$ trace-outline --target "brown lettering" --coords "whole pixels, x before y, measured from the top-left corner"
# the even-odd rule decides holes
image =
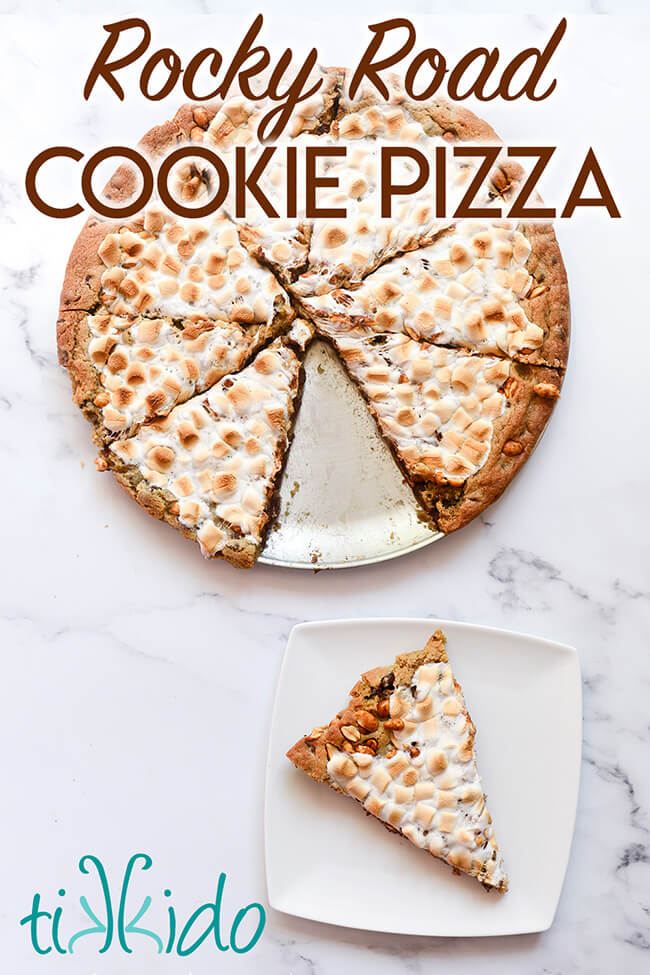
[[[144,157],[137,151],[125,146],[112,146],[99,151],[92,156],[85,165],[82,174],[81,184],[84,197],[95,212],[104,217],[111,218],[127,218],[136,214],[150,199],[154,184],[153,176],[150,165]],[[105,160],[114,157],[122,157],[131,161],[139,169],[143,179],[142,191],[132,203],[127,203],[118,207],[110,206],[95,195],[92,185],[92,178],[97,167]]]
[[[332,146],[328,147],[306,146],[306,217],[309,219],[346,217],[346,208],[322,208],[317,206],[316,199],[317,189],[328,187],[332,188],[338,186],[338,177],[316,176],[316,169],[317,160],[324,157],[345,157],[347,153],[346,146]]]
[[[63,146],[55,146],[41,152],[34,158],[27,169],[25,186],[29,200],[41,213],[56,219],[62,219],[78,215],[83,211],[83,207],[77,203],[65,208],[56,208],[46,203],[36,189],[36,180],[41,167],[52,158],[61,157],[70,158],[78,162],[83,158],[83,153],[71,147]]]
[[[150,100],[155,101],[160,100],[170,94],[177,82],[181,72],[181,61],[177,54],[168,47],[155,53],[146,63],[141,74],[140,85],[141,92]],[[162,62],[168,70],[168,79],[157,93],[149,92],[149,85],[154,69]]]
[[[209,60],[209,70],[211,75],[216,78],[221,67],[222,63],[222,56],[216,49],[208,48],[200,51],[192,57],[184,72],[182,85],[185,93],[189,98],[197,100],[210,99],[216,97],[218,91],[218,87],[212,91],[201,94],[197,93],[194,86],[196,75],[203,63]]]
[[[621,216],[610,189],[592,148],[589,148],[585,160],[580,170],[561,216],[565,218],[571,217],[578,206],[590,207],[605,206],[610,217],[617,218]],[[587,180],[591,174],[601,195],[597,197],[582,197]]]
[[[429,179],[430,173],[429,161],[423,153],[414,148],[402,146],[398,147],[392,147],[382,146],[381,151],[381,216],[390,218],[392,214],[392,196],[406,196],[414,194],[423,188]],[[412,159],[418,164],[419,172],[415,180],[409,184],[392,184],[392,160],[399,157]]]
[[[104,29],[108,32],[109,36],[92,67],[85,84],[83,93],[84,99],[88,99],[99,76],[104,79],[120,100],[124,100],[124,92],[121,86],[114,77],[115,72],[137,60],[147,49],[151,39],[151,32],[147,23],[140,18],[130,18],[108,25],[104,25]],[[120,36],[123,32],[137,27],[143,31],[143,36],[139,43],[130,53],[112,62],[108,61],[117,43]]]
[[[436,218],[446,218],[446,147],[442,146],[437,146],[435,150],[435,198],[436,202],[435,211]]]
[[[415,44],[416,34],[413,23],[405,18],[395,18],[368,27],[375,35],[363,55],[352,78],[349,89],[349,98],[353,100],[360,85],[365,77],[377,89],[384,99],[389,100],[389,89],[380,77],[379,72],[396,64],[410,52]],[[372,61],[380,48],[387,33],[404,27],[408,32],[408,39],[397,52],[377,62]]]
[[[292,59],[292,51],[288,48],[282,55],[270,78],[267,93],[271,99],[279,101],[286,99],[285,103],[272,110],[263,117],[258,127],[258,137],[262,142],[278,137],[284,129],[290,119],[297,104],[313,96],[320,88],[322,84],[322,78],[306,92],[301,91],[303,86],[317,62],[319,52],[314,48],[310,52],[302,66],[284,93],[279,93],[278,85]],[[268,127],[277,114],[276,124],[267,131]]]
[[[516,55],[504,70],[499,88],[499,93],[505,100],[515,100],[524,94],[533,101],[541,101],[548,97],[553,91],[558,83],[555,78],[543,94],[536,95],[535,90],[543,73],[566,31],[567,22],[566,18],[562,18],[543,52],[536,48],[528,48]],[[516,72],[529,58],[535,58],[535,64],[528,79],[518,92],[510,93],[509,88]]]
[[[421,52],[414,58],[406,72],[404,84],[406,90],[410,97],[417,101],[424,100],[432,97],[439,88],[446,72],[446,62],[444,56],[438,51],[431,48]],[[434,69],[434,75],[432,81],[423,91],[418,94],[414,91],[414,86],[417,75],[422,66],[426,62]]]
[[[246,215],[246,189],[250,192],[262,209],[266,216],[278,219],[279,215],[257,183],[265,168],[275,152],[275,147],[265,147],[250,173],[246,177],[246,148],[238,145],[235,150],[235,215],[237,219],[243,219]]]
[[[471,181],[467,190],[460,202],[454,214],[454,219],[470,219],[488,217],[500,217],[502,208],[486,207],[473,207],[472,204],[479,190],[488,179],[491,171],[497,160],[500,153],[500,146],[479,147],[475,146],[455,146],[453,152],[455,157],[483,157],[483,160]]]
[[[556,217],[556,209],[539,206],[527,207],[526,205],[531,195],[554,152],[556,147],[514,147],[508,149],[508,157],[531,157],[538,156],[537,161],[529,175],[524,182],[508,213],[509,218],[524,219],[535,219]]]
[[[473,94],[481,101],[488,101],[498,96],[498,88],[490,95],[485,94],[485,87],[499,59],[499,49],[495,48],[490,51],[486,48],[477,48],[464,55],[452,71],[449,78],[447,88],[449,96],[455,100],[463,100]],[[483,58],[483,64],[475,81],[470,86],[464,94],[458,90],[463,76],[472,63]]]
[[[229,188],[229,176],[227,168],[222,159],[212,150],[205,146],[194,144],[181,147],[170,153],[164,160],[159,169],[157,177],[157,187],[162,204],[177,215],[197,219],[209,216],[221,207],[226,198]],[[171,196],[168,185],[169,174],[174,166],[183,159],[189,157],[197,157],[205,159],[216,169],[219,179],[219,189],[209,202],[200,207],[194,207],[182,205]]]

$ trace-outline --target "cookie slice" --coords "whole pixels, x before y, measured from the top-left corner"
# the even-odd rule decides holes
[[[307,324],[299,321],[287,336],[272,341],[242,372],[224,378],[204,395],[196,396],[173,409],[168,416],[141,427],[136,436],[113,443],[103,450],[99,465],[111,469],[120,485],[151,515],[164,520],[198,543],[205,558],[222,557],[239,567],[251,567],[260,553],[273,509],[274,496],[290,441],[302,383],[301,363],[304,349],[313,332]]]
[[[378,667],[362,675],[350,693],[350,702],[327,726],[315,728],[288,751],[287,757],[308,775],[361,804],[366,812],[378,818],[387,828],[408,838],[414,845],[449,864],[456,871],[471,875],[487,888],[507,891],[508,879],[492,825],[476,761],[474,742],[476,730],[468,713],[463,693],[449,665],[443,632],[437,631],[421,651],[398,655],[391,667]]]
[[[102,312],[89,316],[83,312],[61,313],[57,329],[59,360],[68,369],[72,382],[74,400],[94,426],[94,437],[99,444],[130,435],[144,422],[167,415],[173,407],[208,389],[227,374],[241,370],[260,347],[276,336],[283,324],[279,318],[268,324],[246,327],[219,321],[179,321],[166,318],[125,317]]]
[[[561,387],[561,371],[527,366],[507,359],[464,352],[414,340],[395,332],[362,337],[336,335],[333,342],[348,372],[364,396],[379,427],[416,496],[439,530],[448,533],[466,525],[498,497],[531,453],[550,416]]]
[[[380,216],[380,146],[417,148],[433,165],[437,148],[445,148],[458,139],[478,139],[483,144],[499,142],[492,128],[471,113],[454,109],[439,99],[420,105],[409,102],[399,84],[394,82],[388,103],[374,94],[363,92],[352,102],[344,95],[341,99],[337,118],[332,128],[332,136],[338,146],[346,149],[346,157],[328,162],[323,173],[337,184],[319,195],[319,205],[346,208],[347,218],[317,218],[312,225],[307,266],[290,288],[297,297],[322,294],[342,286],[356,287],[366,275],[391,257],[427,245],[453,221],[453,213],[477,167],[477,159],[456,158],[447,153],[446,176],[447,198],[446,217],[436,216],[432,178],[415,194],[395,196],[390,219]],[[391,173],[394,185],[411,185],[420,174],[419,164],[407,155],[393,158]],[[498,194],[503,179],[497,166],[488,185],[480,191],[479,202],[486,207]]]
[[[128,316],[167,317],[195,321],[207,318],[243,325],[286,323],[293,317],[287,294],[270,271],[258,263],[242,245],[235,225],[222,212],[208,221],[181,222],[153,203],[146,209],[142,218],[118,229],[114,224],[89,221],[74,247],[67,270],[60,309],[93,312],[101,308],[115,315]]]
[[[241,215],[233,180],[222,208],[238,223],[241,240],[256,259],[272,268],[284,285],[290,283],[306,265],[311,227],[301,211],[293,220],[280,216],[288,212],[286,146],[303,147],[305,143],[316,144],[310,137],[318,137],[330,129],[343,80],[343,70],[336,68],[316,67],[300,85],[302,91],[318,90],[294,106],[280,136],[263,145],[259,137],[259,126],[271,112],[278,119],[283,105],[269,98],[249,98],[241,94],[228,98],[213,112],[206,112],[204,130],[192,129],[192,139],[216,150],[231,174],[237,172],[236,149],[246,147],[245,173],[258,172],[254,183],[279,216],[275,217],[264,209],[252,192],[245,193],[245,214]],[[196,157],[185,162],[173,173],[172,194],[182,201],[203,202],[208,200],[212,192],[210,168],[206,160]],[[261,91],[270,81],[269,73],[257,80],[256,88]],[[281,84],[284,91],[297,79],[290,74]],[[273,153],[270,160],[260,159],[263,154]]]
[[[511,357],[527,363],[564,368],[567,362],[569,334],[569,305],[566,275],[553,229],[547,225],[518,226],[508,221],[461,221],[437,239],[435,243],[392,260],[369,275],[357,290],[339,289],[317,297],[303,299],[303,306],[327,335],[341,333],[363,334],[397,332],[430,342]]]
[[[300,211],[295,219],[286,219],[281,215],[287,213],[287,164],[285,150],[290,145],[301,148],[305,144],[321,144],[320,137],[316,143],[311,137],[319,137],[328,131],[332,123],[343,82],[343,69],[317,66],[300,86],[305,92],[318,88],[312,95],[296,104],[281,135],[271,140],[268,147],[276,149],[274,156],[264,168],[258,183],[262,192],[280,216],[276,218],[269,216],[250,193],[246,195],[246,213],[244,217],[236,217],[234,193],[230,193],[224,204],[225,209],[238,223],[241,239],[254,257],[271,268],[286,286],[304,269],[309,248],[310,226]],[[279,112],[280,104],[268,98],[256,100],[239,95],[226,100],[209,124],[202,140],[207,146],[216,148],[231,172],[235,172],[234,152],[237,146],[247,146],[246,171],[252,172],[266,147],[259,143],[258,129],[261,121],[270,112]],[[281,85],[286,91],[293,79],[289,78]],[[255,87],[262,88],[261,82]]]

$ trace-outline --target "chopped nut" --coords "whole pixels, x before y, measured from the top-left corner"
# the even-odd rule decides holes
[[[349,741],[354,742],[359,742],[361,735],[358,729],[351,725],[348,725],[341,727],[341,732],[344,737]]]
[[[545,286],[539,285],[530,292],[527,297],[531,300],[539,296],[549,289]]]
[[[354,748],[351,742],[347,741],[344,741],[341,746],[342,750],[343,751],[347,753],[352,753],[354,752]]]
[[[558,388],[551,383],[545,382],[541,382],[536,384],[533,388],[535,394],[543,398],[550,398],[554,399],[559,397],[560,393]]]
[[[384,727],[389,730],[394,730],[398,731],[404,729],[404,721],[400,718],[390,718],[384,722]]]
[[[522,453],[523,449],[523,445],[519,441],[511,440],[505,443],[503,447],[503,453],[509,456],[516,456]]]
[[[397,749],[393,746],[392,746],[387,749],[385,756],[388,760],[389,759],[393,758],[397,753]]]
[[[314,727],[311,731],[305,738],[306,741],[314,741],[318,739],[322,734],[325,729],[324,727]]]
[[[193,118],[196,124],[204,128],[209,124],[209,118],[207,110],[201,106],[196,106],[193,110]]]
[[[390,716],[390,703],[389,699],[384,699],[379,702],[377,708],[377,713],[380,719],[384,720]]]
[[[366,710],[362,710],[357,712],[355,716],[356,722],[363,731],[368,732],[375,732],[378,726],[378,721],[377,717]]]
[[[364,744],[358,744],[354,749],[356,753],[360,753],[367,754],[373,756],[375,755],[375,751],[371,748]]]
[[[335,753],[337,752],[337,748],[331,743],[327,742],[325,746],[326,747],[326,751],[328,758],[332,758]]]
[[[100,455],[100,456],[96,457],[95,462],[95,466],[98,472],[102,472],[107,470],[108,466],[106,461],[104,457]]]

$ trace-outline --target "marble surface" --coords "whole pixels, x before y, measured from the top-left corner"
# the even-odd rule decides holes
[[[171,114],[181,95],[153,105],[130,92],[122,105],[105,90],[84,103],[82,84],[102,40],[101,25],[124,13],[115,3],[109,13],[73,14],[76,5],[39,4],[11,12],[0,32],[5,76],[15,82],[0,89],[5,134],[0,171],[0,295],[4,341],[0,390],[4,571],[0,597],[3,679],[0,683],[0,735],[3,757],[0,952],[10,971],[78,973],[260,971],[298,975],[429,972],[582,973],[646,971],[650,956],[649,583],[646,258],[648,139],[642,125],[650,34],[648,21],[577,17],[591,6],[579,3],[554,64],[560,80],[553,97],[537,105],[489,103],[483,114],[508,141],[560,146],[543,190],[547,199],[563,197],[588,146],[594,145],[624,215],[618,222],[588,211],[557,229],[570,276],[573,313],[572,356],[561,404],[539,449],[502,500],[462,533],[396,562],[350,571],[309,573],[260,566],[247,574],[204,560],[180,536],[143,515],[94,465],[88,425],[71,402],[68,377],[56,363],[54,321],[65,260],[81,221],[49,221],[27,204],[22,183],[27,162],[44,147],[65,142],[88,152],[116,141],[134,142],[147,127]],[[575,841],[555,923],[545,934],[473,941],[384,936],[320,925],[269,912],[266,931],[250,956],[203,949],[189,959],[161,958],[144,948],[131,958],[80,945],[73,957],[36,957],[20,924],[37,889],[52,906],[62,885],[71,891],[62,929],[79,922],[73,903],[84,890],[76,865],[82,853],[97,853],[115,878],[132,852],[152,855],[151,893],[170,887],[181,911],[211,898],[219,871],[228,873],[224,915],[265,896],[261,816],[266,739],[277,674],[288,633],[296,621],[320,618],[408,614],[454,618],[527,631],[577,646],[584,675],[584,761]],[[422,38],[453,53],[486,42],[512,51],[544,41],[559,18],[538,14],[457,21],[420,19]],[[269,31],[297,48],[316,35],[323,60],[342,64],[358,55],[365,26],[391,8],[374,3],[343,33],[334,2],[328,19],[294,18],[287,3],[268,10]],[[187,52],[238,34],[253,16],[228,4],[208,20],[204,3],[187,3],[184,20],[148,11],[158,45],[170,42]],[[75,173],[64,166],[48,179],[62,200],[77,190]],[[552,755],[541,788],[553,790]],[[530,837],[544,857],[544,836]]]

